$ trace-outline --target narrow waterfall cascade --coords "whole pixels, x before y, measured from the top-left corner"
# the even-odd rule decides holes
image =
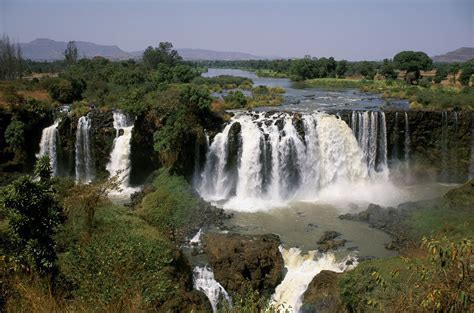
[[[410,138],[409,123],[408,114],[409,113],[405,112],[405,130],[404,149],[404,158],[408,168],[409,168],[410,150]]]
[[[446,112],[442,112],[442,124],[441,145],[441,177],[442,181],[446,181],[449,179],[447,170],[448,154],[448,113]]]
[[[131,163],[130,157],[131,151],[131,138],[134,125],[134,121],[130,119],[125,115],[118,112],[113,112],[113,118],[114,120],[113,125],[116,132],[116,136],[113,143],[113,148],[110,156],[110,160],[106,167],[111,176],[119,174],[119,178],[122,183],[121,184],[122,194],[130,194],[137,190],[129,186],[129,179]]]
[[[349,256],[340,261],[337,260],[334,254],[319,254],[315,251],[310,251],[304,255],[301,250],[297,248],[286,249],[280,246],[280,251],[283,257],[285,266],[287,272],[282,282],[276,287],[275,292],[272,296],[271,300],[271,304],[274,308],[278,308],[282,307],[281,311],[295,312],[299,312],[301,308],[303,299],[303,295],[313,278],[319,273],[324,270],[329,270],[335,272],[341,272],[353,268],[357,265],[357,261],[355,257]]]
[[[207,267],[202,267],[196,266],[193,271],[193,282],[194,288],[202,292],[206,295],[210,302],[212,307],[213,312],[216,313],[219,302],[223,300],[227,302],[228,306],[232,304],[231,298],[224,288],[215,280],[213,271]]]
[[[240,207],[247,207],[248,211],[255,210],[256,202],[278,205],[293,200],[317,200],[319,192],[325,188],[339,183],[350,184],[370,181],[376,179],[388,177],[385,115],[380,112],[355,113],[355,118],[359,124],[355,133],[360,137],[359,142],[347,124],[335,116],[319,112],[310,114],[270,113],[247,113],[237,113],[221,132],[215,136],[208,150],[200,181],[196,188],[205,200],[216,202],[228,200],[224,206],[231,208],[236,204]]]
[[[60,120],[56,120],[53,125],[43,129],[41,138],[40,143],[40,148],[39,152],[35,157],[40,158],[46,155],[49,156],[53,176],[58,176],[58,163],[57,148],[59,144],[59,139],[60,141],[59,134],[57,128],[59,124]]]
[[[199,230],[189,241],[190,244],[194,244],[199,245],[201,242],[202,229],[199,229]]]
[[[88,183],[93,180],[93,166],[92,155],[91,138],[90,134],[91,130],[91,119],[87,116],[83,116],[79,118],[76,132],[75,155],[75,170],[76,182]]]
[[[351,121],[352,129],[364,154],[364,159],[366,160],[369,173],[371,175],[379,174],[384,177],[388,178],[387,151],[387,140],[385,114],[384,112],[368,111],[363,112],[353,112]]]
[[[397,162],[398,164],[399,156],[398,144],[399,140],[399,123],[398,119],[399,117],[399,112],[396,112],[395,114],[394,121],[393,138],[394,146],[393,144],[392,155],[392,161]],[[355,129],[354,127],[353,130]]]

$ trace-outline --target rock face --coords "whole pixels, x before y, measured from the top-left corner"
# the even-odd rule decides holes
[[[208,257],[216,279],[228,292],[245,296],[250,289],[257,290],[266,294],[272,294],[275,288],[283,279],[283,274],[284,262],[278,248],[280,244],[279,236],[273,234],[253,236],[247,236],[235,234],[206,234],[203,239],[204,247],[204,251]]]
[[[473,112],[455,111],[446,112],[436,111],[392,111],[385,111],[387,139],[387,156],[392,167],[396,166],[398,161],[405,161],[405,155],[409,158],[410,166],[406,174],[419,178],[429,180],[440,179],[446,182],[464,182],[468,178],[470,161],[471,137],[471,132],[474,125],[474,116]],[[350,126],[352,111],[335,112]]]
[[[307,289],[303,295],[303,304],[301,311],[305,313],[315,312],[324,313],[346,312],[339,296],[338,285],[338,279],[342,273],[331,272],[333,271],[323,270],[313,278]]]
[[[346,241],[345,239],[335,239],[341,235],[341,234],[335,231],[326,231],[317,242],[319,246],[318,250],[322,252],[326,252],[330,250],[335,250],[340,247],[345,245]]]
[[[111,152],[113,147],[113,142],[116,135],[116,132],[113,126],[113,112],[104,112],[94,111],[91,115],[91,125],[92,150],[94,162],[94,167],[97,177],[106,177],[110,174],[106,171],[106,166],[109,161]]]

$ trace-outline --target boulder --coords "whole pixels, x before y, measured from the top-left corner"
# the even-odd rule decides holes
[[[323,312],[328,313],[343,312],[345,311],[339,296],[338,285],[338,279],[342,273],[331,272],[333,271],[323,270],[313,278],[307,289],[303,295],[303,304],[300,312]]]
[[[278,236],[272,234],[251,236],[249,235],[209,233],[203,236],[203,248],[208,257],[210,265],[213,270],[216,279],[228,292],[245,296],[249,290],[257,290],[265,294],[269,294],[273,293],[274,289],[283,279],[283,274],[284,262],[279,250],[280,240]]]

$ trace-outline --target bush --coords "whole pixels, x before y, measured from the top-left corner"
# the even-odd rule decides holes
[[[240,91],[231,91],[224,97],[224,101],[233,108],[242,108],[246,106],[247,104],[247,99],[245,95]]]
[[[183,177],[170,175],[169,169],[160,169],[157,177],[154,182],[155,191],[145,196],[142,202],[142,212],[144,219],[153,225],[166,229],[178,228],[188,223],[193,218],[193,214],[198,204],[197,200],[192,194],[192,188]]]

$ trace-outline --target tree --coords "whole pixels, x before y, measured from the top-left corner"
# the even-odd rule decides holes
[[[461,83],[461,84],[466,86],[469,85],[472,75],[474,75],[474,60],[472,60],[465,62],[461,67],[461,73],[459,79],[459,80]]]
[[[410,51],[402,51],[394,56],[394,61],[396,69],[407,71],[407,75],[409,73],[414,73],[414,80],[408,81],[411,83],[418,80],[420,76],[420,70],[430,70],[432,67],[432,61],[426,53],[419,51],[420,52]]]
[[[342,60],[338,62],[337,63],[336,70],[336,74],[338,78],[344,78],[348,69],[348,63],[346,60]]]
[[[65,60],[68,65],[71,65],[77,63],[78,57],[78,50],[76,46],[75,41],[69,41],[66,48],[64,52]]]
[[[142,59],[145,66],[151,69],[156,69],[159,64],[165,64],[169,66],[173,66],[182,60],[177,51],[172,49],[173,45],[169,42],[160,42],[158,47],[154,48],[150,46],[144,51]]]
[[[54,237],[58,225],[63,221],[62,208],[56,199],[54,191],[50,183],[50,177],[51,169],[49,163],[49,158],[46,156],[37,163],[42,167],[36,171],[41,174],[39,181],[35,181],[29,176],[25,176],[15,181],[2,192],[0,199],[1,208],[6,212],[9,218],[9,226],[15,241],[18,246],[18,256],[22,258],[30,267],[35,268],[41,273],[49,273],[55,268],[57,258],[55,250],[55,244]]]
[[[51,98],[59,102],[64,104],[71,103],[74,101],[82,99],[82,93],[85,89],[86,85],[84,81],[79,79],[65,79],[61,78],[53,81],[49,84],[48,89]]]
[[[367,79],[373,79],[375,74],[375,69],[373,63],[368,61],[363,61],[358,64],[358,69],[359,73]]]
[[[240,91],[231,91],[224,97],[224,101],[229,104],[230,104],[232,108],[242,108],[246,106],[247,104],[247,99],[245,95]]]
[[[20,46],[15,44],[11,42],[8,36],[4,34],[0,41],[0,80],[13,80],[21,77],[23,70],[23,63]]]
[[[379,73],[385,77],[385,79],[395,79],[397,78],[397,74],[395,71],[395,67],[392,61],[388,60],[389,59],[384,59],[382,65],[381,65]]]
[[[25,124],[21,121],[13,119],[10,123],[5,131],[4,137],[6,142],[9,146],[10,150],[15,153],[15,159],[21,162],[24,157],[25,157],[24,152],[24,144],[25,140],[24,136],[25,130]]]

